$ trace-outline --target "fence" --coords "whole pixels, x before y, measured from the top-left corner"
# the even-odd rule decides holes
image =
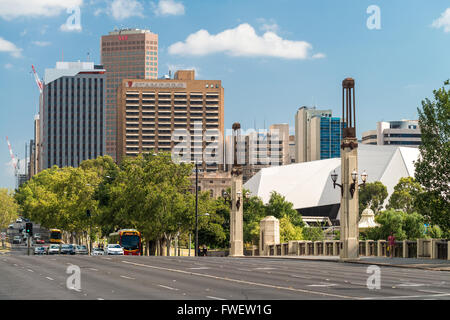
[[[275,244],[268,244],[265,252],[261,255],[278,256],[339,256],[342,244],[340,240],[308,241],[302,240],[300,241],[289,241],[289,243]],[[437,259],[449,260],[449,241],[440,239],[420,239],[415,241],[408,240],[400,241],[396,241],[394,246],[393,257],[406,258]],[[372,256],[385,257],[390,256],[389,248],[387,241],[383,240],[374,241],[372,240],[367,240],[363,241],[359,241],[359,256]],[[253,249],[253,255],[258,255],[259,253],[257,249]]]

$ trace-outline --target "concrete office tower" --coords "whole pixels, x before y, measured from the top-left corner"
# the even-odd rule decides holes
[[[56,68],[45,70],[43,98],[40,109],[40,154],[39,167],[43,170],[56,165],[60,167],[67,166],[77,167],[83,160],[96,158],[104,154],[105,139],[104,132],[104,107],[105,71],[102,66],[98,66],[91,62],[56,62]]]
[[[295,146],[296,148],[295,139],[295,135],[290,135],[289,138],[289,163],[295,163]]]
[[[117,136],[117,114],[118,110],[117,101],[117,89],[121,84],[123,79],[157,79],[158,75],[158,35],[153,33],[148,30],[132,29],[123,29],[113,31],[108,34],[101,37],[101,62],[107,72],[106,85],[106,108],[105,112],[106,120],[106,153],[116,160]]]
[[[264,132],[252,132],[242,137],[245,142],[245,153],[242,158],[245,161],[242,166],[243,172],[243,179],[244,184],[260,170],[272,166],[278,166],[290,164],[289,155],[289,124],[275,124],[270,126],[268,131]],[[232,148],[228,146],[227,150],[232,150]],[[227,144],[231,142],[231,140],[227,140]],[[229,158],[228,163],[233,162]]]
[[[30,144],[30,163],[29,178],[33,177],[35,175],[41,171],[40,162],[41,148],[40,125],[40,117],[39,115],[35,115],[34,122],[34,138]]]
[[[392,145],[408,147],[417,147],[421,145],[421,133],[418,121],[416,120],[400,120],[402,121],[378,122],[377,125],[377,129],[364,132],[362,135],[362,144],[381,145]]]
[[[314,108],[308,108],[304,106],[299,108],[296,114],[295,119],[295,155],[296,163],[311,161],[311,120],[314,116],[325,117],[331,117],[332,111],[330,110],[317,110]]]
[[[190,155],[186,144],[185,150],[179,151],[190,157],[184,161],[197,161],[202,162],[202,169],[206,172],[213,172],[219,170],[223,162],[223,151],[224,119],[224,90],[220,80],[195,80],[195,74],[193,70],[176,72],[174,79],[147,80],[133,79],[124,79],[118,92],[117,100],[119,104],[118,150],[117,157],[120,162],[126,156],[135,156],[140,153],[157,152],[162,151],[179,153],[173,149],[180,143],[179,137],[186,142],[188,137],[190,138]],[[177,135],[177,139],[172,139],[172,134]],[[208,161],[215,157],[214,161]]]

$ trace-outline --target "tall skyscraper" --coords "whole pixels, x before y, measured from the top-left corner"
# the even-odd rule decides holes
[[[158,75],[158,35],[153,33],[148,30],[132,29],[123,29],[110,32],[106,35],[102,36],[101,41],[101,62],[107,72],[106,79],[106,108],[105,112],[106,130],[106,153],[116,160],[117,146],[117,130],[118,122],[117,89],[121,84],[123,79],[157,79]]]
[[[308,108],[304,106],[299,108],[296,114],[295,119],[295,159],[297,163],[311,161],[311,119],[316,116],[323,117],[331,117],[333,111],[329,110],[316,110],[316,108]]]
[[[95,158],[104,154],[104,106],[105,70],[92,62],[56,62],[56,68],[45,70],[43,97],[40,108],[39,153],[38,166],[42,171],[55,165],[60,167],[67,166],[77,167],[83,160]]]
[[[340,157],[341,142],[342,136],[341,123],[341,119],[336,117],[322,116],[314,116],[311,118],[310,131],[310,161],[320,160]]]
[[[118,92],[119,111],[118,142],[117,156],[119,161],[126,156],[135,156],[140,153],[157,152],[161,151],[168,152],[174,151],[174,147],[179,144],[179,138],[186,142],[184,149],[179,151],[188,157],[187,162],[196,160],[203,163],[204,172],[213,172],[218,170],[223,162],[221,153],[224,131],[224,90],[220,80],[195,80],[195,74],[193,70],[175,72],[174,79],[145,80],[135,79],[124,79]],[[217,161],[209,161],[203,156],[209,156],[211,160],[216,157]],[[171,139],[176,135],[176,140]]]
[[[377,129],[364,132],[362,135],[362,144],[381,145],[391,145],[404,146],[417,147],[421,145],[421,133],[418,121],[416,120],[400,120],[402,121],[379,122],[377,124]]]

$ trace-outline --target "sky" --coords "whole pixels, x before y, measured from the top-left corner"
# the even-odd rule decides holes
[[[244,129],[262,129],[276,123],[288,123],[293,133],[295,112],[302,106],[331,109],[334,116],[341,116],[342,92],[342,80],[350,76],[356,80],[357,135],[376,128],[376,122],[418,118],[417,110],[425,98],[432,98],[434,89],[441,87],[446,79],[450,78],[450,2],[446,0],[425,1],[421,0],[316,0],[208,0],[0,0],[0,187],[15,188],[14,173],[6,139],[8,135],[15,155],[22,160],[25,156],[25,145],[34,135],[33,119],[38,110],[39,92],[31,72],[32,63],[42,79],[46,68],[54,68],[57,60],[71,61],[86,60],[89,52],[90,61],[100,64],[100,37],[117,28],[134,28],[147,29],[159,35],[159,76],[181,69],[196,69],[196,79],[221,80],[225,91],[225,128],[230,129],[233,122],[240,122]]]

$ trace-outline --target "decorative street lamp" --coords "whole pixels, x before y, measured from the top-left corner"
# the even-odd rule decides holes
[[[353,182],[350,186],[349,190],[352,197],[352,199],[356,188],[356,184],[358,177],[358,172],[354,169],[351,174],[351,175]],[[338,175],[334,170],[332,174],[331,172],[331,178],[333,182],[333,186],[335,189],[337,185],[339,187],[341,188],[341,196],[342,196],[344,191],[343,188],[342,184],[336,183]],[[362,186],[363,187],[364,187],[366,183],[368,175],[365,171],[361,174]]]

